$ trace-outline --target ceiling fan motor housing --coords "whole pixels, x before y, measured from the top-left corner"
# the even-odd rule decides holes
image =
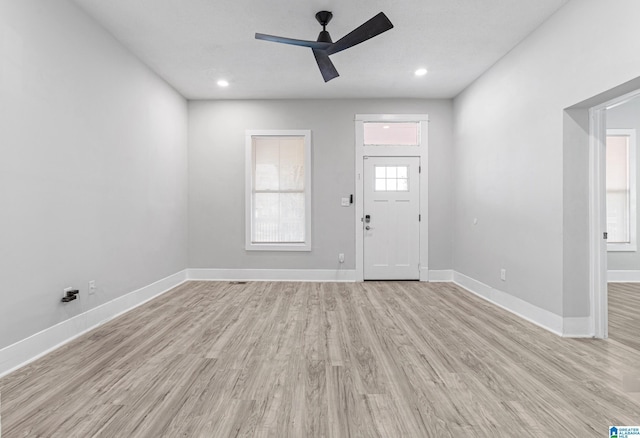
[[[330,35],[328,31],[324,30],[320,32],[317,39],[317,42],[322,42],[331,43],[333,42]]]

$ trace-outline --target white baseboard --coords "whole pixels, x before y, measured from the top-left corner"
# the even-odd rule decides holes
[[[563,319],[561,316],[540,308],[505,292],[495,289],[461,273],[454,272],[454,282],[463,288],[480,297],[526,320],[558,335],[562,336],[563,332]]]
[[[55,325],[31,336],[6,347],[0,350],[0,377],[5,375],[39,358],[91,330],[120,315],[162,294],[179,285],[187,280],[187,271],[184,270],[115,299]]]
[[[582,338],[590,338],[595,336],[592,329],[591,318],[589,317],[565,317],[563,320],[563,337]]]
[[[569,317],[565,318],[529,303],[521,299],[502,291],[493,288],[463,274],[453,271],[453,282],[472,293],[514,314],[559,336],[577,338],[592,337],[594,336],[592,328],[591,317]]]
[[[328,270],[284,269],[188,269],[187,277],[189,280],[222,281],[235,281],[239,280],[258,281],[294,281],[317,282],[355,282],[356,274],[355,270]]]
[[[454,277],[454,270],[429,270],[429,282],[452,282]]]
[[[607,283],[622,282],[640,282],[640,270],[607,270]]]
[[[5,375],[50,352],[89,331],[122,314],[166,292],[188,280],[228,281],[237,280],[266,281],[298,281],[355,282],[356,270],[314,270],[292,269],[186,269],[71,318],[0,350],[0,377]],[[465,275],[452,270],[434,270],[426,272],[430,282],[453,282],[472,293],[516,315],[558,335],[570,337],[590,337],[590,317],[564,318],[511,295],[493,288]],[[640,272],[640,271],[609,271],[613,272]],[[625,277],[624,281],[635,281]]]

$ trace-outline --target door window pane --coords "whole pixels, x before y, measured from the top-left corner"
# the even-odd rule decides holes
[[[375,166],[374,176],[375,174],[375,191],[409,191],[408,180],[408,166]]]

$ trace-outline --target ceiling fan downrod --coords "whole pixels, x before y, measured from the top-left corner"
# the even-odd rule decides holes
[[[333,43],[330,35],[328,31],[326,31],[326,26],[331,20],[333,16],[331,12],[327,11],[319,11],[315,16],[318,22],[322,25],[323,29],[319,34],[317,41],[320,42]]]

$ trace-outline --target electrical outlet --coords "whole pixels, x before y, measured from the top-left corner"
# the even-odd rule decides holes
[[[95,280],[90,280],[88,286],[88,291],[89,295],[95,294],[96,290],[96,284]]]
[[[338,257],[339,263],[344,263],[345,260],[344,253],[340,253]]]
[[[501,269],[500,273],[500,277],[502,281],[506,281],[506,269]]]

